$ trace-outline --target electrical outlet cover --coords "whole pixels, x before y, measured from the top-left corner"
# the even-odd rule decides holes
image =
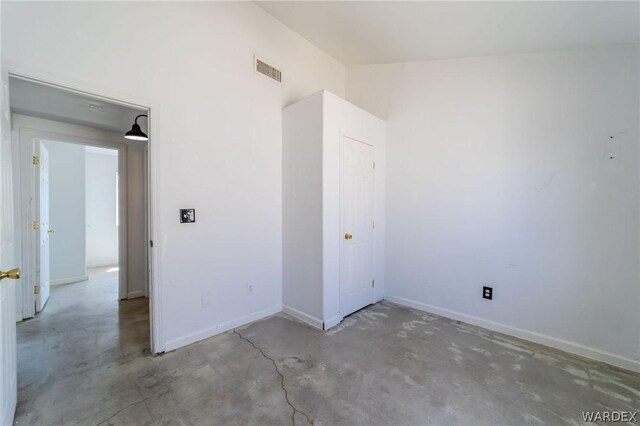
[[[492,287],[484,286],[483,287],[483,293],[482,297],[485,299],[492,300],[492,291],[493,291]]]

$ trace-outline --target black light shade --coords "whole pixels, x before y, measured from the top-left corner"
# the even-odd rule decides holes
[[[137,123],[138,118],[143,117],[148,117],[144,113],[136,117],[133,125],[132,126],[131,130],[127,131],[124,136],[126,139],[148,141],[148,136],[142,131],[140,127]]]

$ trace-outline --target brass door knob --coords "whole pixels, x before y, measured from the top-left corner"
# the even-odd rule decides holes
[[[346,233],[344,237],[347,240],[349,240],[353,238],[353,236],[351,234],[347,233]]]
[[[55,229],[53,228],[49,228],[47,232],[50,234],[51,234],[55,233]]]
[[[1,271],[0,272],[0,280],[5,279],[3,278],[15,279],[19,279],[21,274],[21,272],[20,268],[15,268],[5,272]]]

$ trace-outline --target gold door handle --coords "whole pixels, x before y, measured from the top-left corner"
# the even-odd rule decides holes
[[[1,271],[0,272],[0,280],[5,279],[3,278],[15,279],[19,279],[21,274],[21,272],[20,268],[15,268],[5,272]]]
[[[344,237],[347,240],[349,240],[353,238],[353,236],[351,234],[347,233],[346,233]]]
[[[55,229],[53,228],[49,228],[47,232],[50,234],[51,234],[55,233]]]

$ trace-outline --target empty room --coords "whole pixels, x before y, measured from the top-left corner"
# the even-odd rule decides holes
[[[500,425],[640,423],[640,1],[152,1],[1,1],[0,6],[1,68],[0,175],[0,425]]]

